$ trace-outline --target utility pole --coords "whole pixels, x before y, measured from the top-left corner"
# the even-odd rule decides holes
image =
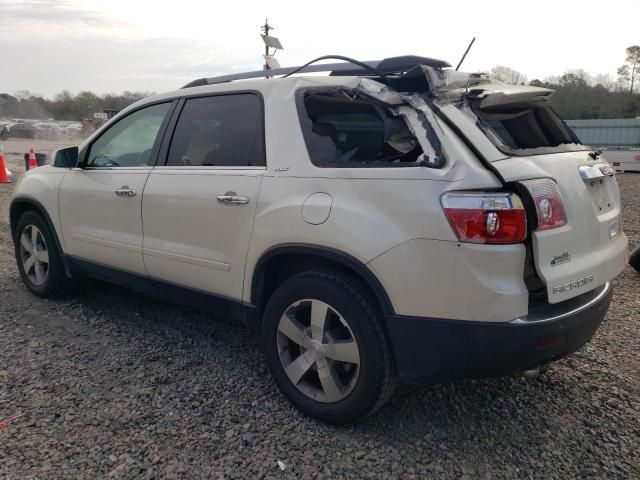
[[[265,61],[264,68],[265,70],[274,69],[279,69],[280,67],[279,62],[274,58],[276,51],[284,49],[278,38],[269,35],[270,30],[275,29],[268,24],[268,20],[265,18],[265,23],[261,28],[262,32],[261,36],[265,46],[265,53],[263,56]],[[274,49],[273,53],[270,53],[270,48]],[[268,74],[265,78],[269,78]]]
[[[273,29],[268,23],[268,19],[265,19],[265,23],[261,28],[261,29],[264,33],[264,34],[267,38],[269,35],[269,31]],[[268,46],[265,41],[265,59],[269,54],[269,46]],[[266,61],[265,62],[264,66],[265,70],[271,69]]]

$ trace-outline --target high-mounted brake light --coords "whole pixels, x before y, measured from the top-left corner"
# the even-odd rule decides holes
[[[527,234],[527,224],[525,212],[521,199],[512,193],[465,192],[445,193],[441,198],[442,205],[450,224],[459,240],[463,242],[490,244],[507,244],[524,242]]]
[[[561,227],[567,223],[567,219],[563,201],[556,182],[550,179],[538,179],[528,180],[520,182],[528,191],[535,205],[537,216],[537,230],[547,230]]]

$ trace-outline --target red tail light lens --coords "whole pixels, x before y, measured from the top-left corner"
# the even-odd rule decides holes
[[[527,234],[527,224],[525,212],[521,200],[517,195],[510,193],[485,193],[458,192],[443,194],[442,199],[442,204],[450,224],[459,240],[463,242],[491,244],[507,244],[524,242]]]
[[[561,227],[567,223],[567,219],[563,201],[557,185],[552,179],[534,179],[520,182],[528,191],[535,205],[538,223],[537,230],[547,230]]]

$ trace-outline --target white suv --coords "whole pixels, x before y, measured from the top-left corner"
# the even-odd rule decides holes
[[[443,61],[409,56],[364,63],[354,61],[286,69],[251,73],[197,80],[180,90],[147,98],[125,109],[79,146],[54,152],[51,165],[27,172],[16,189],[10,213],[17,262],[24,284],[37,295],[54,296],[68,291],[73,281],[86,275],[220,312],[224,308],[258,332],[273,379],[293,404],[308,415],[333,423],[351,422],[372,413],[390,397],[397,380],[412,383],[523,372],[532,375],[588,342],[605,316],[611,297],[610,283],[628,261],[628,241],[621,229],[619,192],[612,167],[579,141],[548,105],[550,89],[500,84],[485,75],[456,72]],[[322,70],[330,73],[321,77],[294,74]]]

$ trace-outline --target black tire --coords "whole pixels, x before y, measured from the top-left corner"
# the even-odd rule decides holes
[[[69,292],[73,284],[71,279],[66,275],[57,244],[53,236],[54,234],[49,227],[46,221],[37,213],[33,211],[26,211],[19,219],[17,223],[14,238],[15,257],[20,275],[23,281],[29,290],[37,296],[50,298],[62,296]],[[41,233],[48,255],[48,266],[43,284],[37,284],[32,281],[25,270],[21,253],[20,241],[24,231],[34,225]]]
[[[633,267],[637,272],[640,272],[640,246],[638,246],[631,252],[629,261],[629,265]]]
[[[270,372],[281,391],[299,410],[311,417],[333,424],[344,424],[361,420],[379,409],[391,396],[397,383],[397,377],[390,347],[383,328],[381,315],[373,302],[364,292],[360,285],[350,277],[337,272],[310,271],[293,276],[281,284],[268,301],[264,313],[262,325],[262,346]],[[317,300],[326,304],[340,314],[347,323],[358,346],[360,363],[350,391],[345,397],[335,402],[317,401],[301,391],[288,376],[281,360],[278,339],[279,322],[289,307],[304,299]]]

